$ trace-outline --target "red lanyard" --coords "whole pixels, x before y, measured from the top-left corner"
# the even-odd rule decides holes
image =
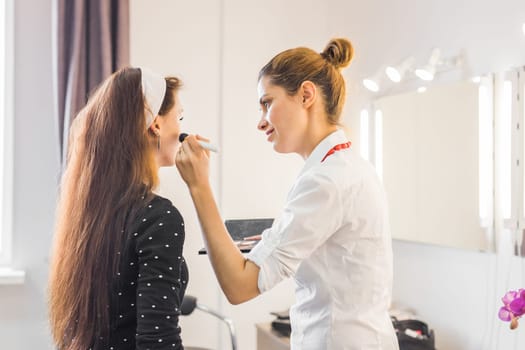
[[[326,154],[321,161],[322,162],[329,156],[333,154],[337,151],[348,148],[351,146],[351,142],[345,142],[347,143],[338,144],[331,148]]]

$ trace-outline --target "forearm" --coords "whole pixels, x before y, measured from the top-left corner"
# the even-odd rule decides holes
[[[227,231],[224,225],[214,198],[210,185],[197,187],[190,188],[190,192],[196,209],[207,248],[208,255],[220,285],[228,300],[233,304],[238,304],[253,298],[259,294],[257,284],[259,267],[245,258],[236,246]]]

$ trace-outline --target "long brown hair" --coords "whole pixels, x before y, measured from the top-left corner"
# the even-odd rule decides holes
[[[286,50],[276,55],[260,70],[258,80],[264,77],[269,77],[272,84],[283,87],[289,95],[294,95],[298,90],[301,84],[307,80],[312,82],[321,88],[325,104],[325,110],[327,114],[329,122],[333,124],[338,124],[346,96],[345,82],[340,70],[348,65],[353,57],[353,48],[351,42],[344,38],[335,38],[330,41],[322,52],[318,53],[311,49],[304,47],[300,47]]]
[[[59,349],[86,349],[97,344],[100,338],[106,339],[109,331],[110,291],[119,262],[119,253],[127,226],[140,206],[143,198],[147,200],[158,183],[158,174],[153,152],[154,136],[146,126],[145,103],[141,86],[141,71],[137,68],[123,68],[106,79],[94,93],[75,120],[70,131],[70,142],[67,165],[62,178],[56,221],[54,246],[49,279],[49,302],[50,324],[54,340]],[[180,86],[178,78],[167,78],[167,91],[159,114],[164,114],[171,109],[175,102],[174,93]]]

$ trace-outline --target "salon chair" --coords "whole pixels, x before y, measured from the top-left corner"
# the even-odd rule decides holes
[[[217,318],[226,324],[228,327],[230,335],[232,347],[230,348],[233,350],[237,350],[237,343],[235,329],[232,320],[220,314],[204,305],[197,302],[197,298],[193,296],[189,295],[185,295],[182,302],[181,309],[181,314],[184,316],[188,316],[196,309],[209,314]],[[198,347],[191,347],[185,346],[185,350],[210,350],[210,349]]]

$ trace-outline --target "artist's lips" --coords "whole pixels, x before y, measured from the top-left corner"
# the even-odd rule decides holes
[[[270,141],[271,135],[273,134],[274,130],[272,127],[271,129],[270,129],[266,131],[266,135],[268,136],[267,140]]]

